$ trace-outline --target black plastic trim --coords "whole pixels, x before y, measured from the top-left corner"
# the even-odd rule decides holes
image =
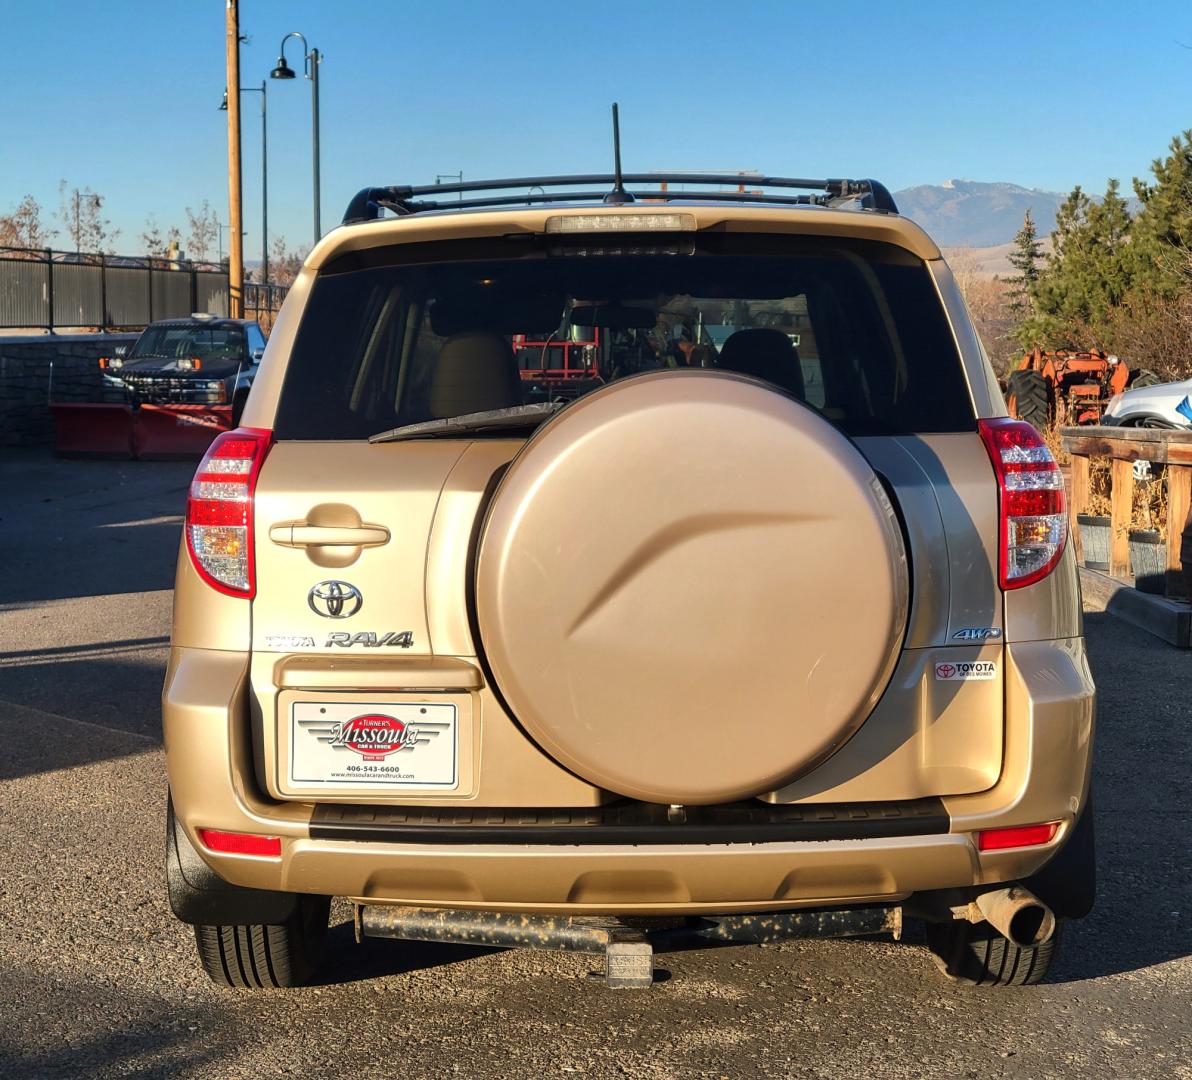
[[[570,845],[739,844],[802,841],[858,840],[948,833],[951,822],[939,798],[908,802],[835,805],[772,806],[755,802],[683,809],[684,821],[672,821],[669,809],[661,805],[625,802],[597,808],[483,809],[460,807],[394,807],[322,805],[316,807],[310,822],[310,838],[343,841],[407,843]]]

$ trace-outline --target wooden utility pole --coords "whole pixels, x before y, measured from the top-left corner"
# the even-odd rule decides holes
[[[239,49],[240,42],[238,0],[226,0],[227,104],[228,130],[228,177],[230,232],[228,277],[229,281],[229,315],[234,318],[243,317],[243,250],[241,139]]]

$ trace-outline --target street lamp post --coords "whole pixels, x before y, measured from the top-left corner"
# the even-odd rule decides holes
[[[267,170],[267,100],[266,83],[263,79],[261,87],[241,87],[239,92],[261,92],[262,151],[262,281],[267,283],[269,279],[268,232],[268,193]],[[225,89],[223,102],[220,107],[223,111],[227,109],[227,93]]]
[[[228,314],[235,319],[243,316],[242,190],[240,106],[240,67],[239,0],[226,0],[226,46],[228,114],[228,180],[229,214],[232,227],[230,241],[228,277]]]
[[[301,41],[304,52],[304,73],[306,78],[311,81],[312,95],[313,202],[314,243],[318,243],[321,236],[321,208],[319,122],[319,66],[323,58],[317,49],[310,48],[304,36],[298,32],[291,32],[282,39],[277,65],[271,73],[271,78],[287,80],[296,78],[293,68],[289,67],[284,54],[285,45],[289,38],[296,37]]]

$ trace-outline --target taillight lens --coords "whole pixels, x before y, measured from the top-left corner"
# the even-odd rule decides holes
[[[211,586],[224,593],[250,599],[255,591],[253,544],[253,499],[256,480],[271,442],[271,433],[267,430],[244,428],[221,434],[214,440],[201,462],[190,487],[185,526],[187,546],[196,571]]]
[[[1006,418],[979,420],[979,431],[991,459],[999,486],[1000,523],[999,556],[999,578],[1002,589],[1020,588],[1039,581],[1055,568],[1063,552],[1068,530],[1063,478],[1058,466],[1038,431],[1030,423]]]

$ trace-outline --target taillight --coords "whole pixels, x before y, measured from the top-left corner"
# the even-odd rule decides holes
[[[990,456],[999,486],[1000,524],[999,553],[999,580],[1002,589],[1019,588],[1039,581],[1055,568],[1063,552],[1068,530],[1063,479],[1057,464],[1039,433],[1030,423],[1006,418],[979,420],[979,432]]]
[[[212,443],[200,464],[190,486],[185,525],[186,542],[195,569],[207,584],[228,595],[251,599],[255,590],[253,543],[253,499],[256,480],[271,442],[271,431],[243,428],[220,434]]]

